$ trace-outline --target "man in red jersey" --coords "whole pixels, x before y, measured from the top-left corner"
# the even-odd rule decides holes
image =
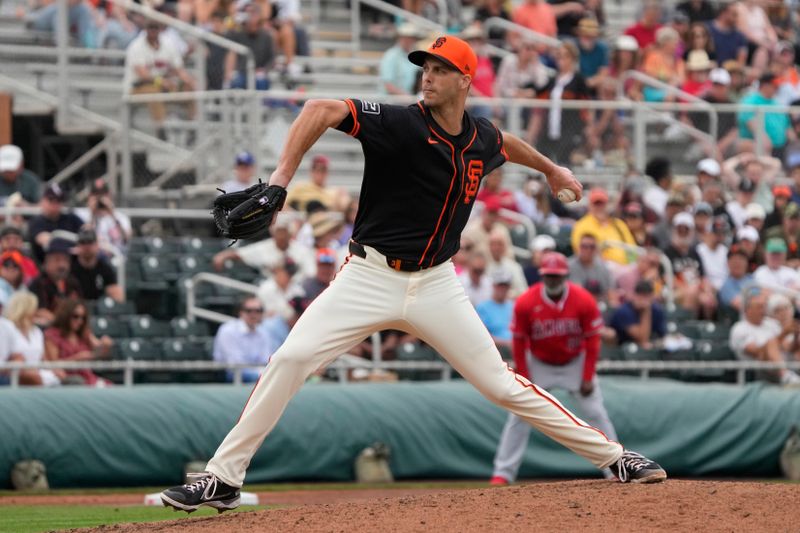
[[[517,373],[523,375],[538,386],[547,390],[558,387],[569,391],[576,399],[587,422],[577,422],[598,428],[611,440],[617,440],[616,433],[603,404],[602,394],[597,384],[595,369],[600,349],[600,332],[603,326],[603,320],[594,297],[579,285],[566,281],[569,271],[567,259],[561,253],[549,252],[543,257],[540,272],[544,281],[535,284],[519,297],[515,304],[511,328],[513,333],[513,355]],[[495,457],[492,485],[505,485],[515,480],[528,442],[530,426],[514,415],[510,415],[505,425]],[[614,477],[610,470],[604,468],[604,475],[609,478]]]

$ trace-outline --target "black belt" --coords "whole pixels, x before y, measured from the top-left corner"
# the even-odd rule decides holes
[[[408,272],[414,272],[422,270],[425,268],[411,261],[395,258],[387,257],[386,258],[387,265],[394,270]],[[367,256],[367,250],[360,244],[351,240],[349,243],[349,252],[354,255],[365,259]]]

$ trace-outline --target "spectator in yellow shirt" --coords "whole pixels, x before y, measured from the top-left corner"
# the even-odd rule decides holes
[[[594,235],[601,250],[603,259],[621,264],[627,264],[632,254],[622,248],[613,246],[613,241],[634,245],[636,244],[635,240],[624,221],[610,216],[608,203],[609,199],[607,192],[601,188],[594,188],[589,194],[589,212],[583,217],[577,221],[573,228],[571,236],[571,244],[574,251],[578,250],[581,237],[586,234]],[[608,242],[610,246],[603,246]]]
[[[321,202],[327,209],[337,209],[337,195],[336,191],[326,186],[329,170],[329,158],[323,155],[316,155],[312,160],[312,164],[310,174],[311,180],[299,182],[288,190],[287,204],[293,208],[300,211],[305,211],[307,203],[313,200]]]

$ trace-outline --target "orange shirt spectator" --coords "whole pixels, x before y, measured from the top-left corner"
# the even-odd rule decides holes
[[[542,0],[527,0],[515,9],[512,14],[512,18],[513,22],[537,32],[556,38],[557,32],[556,17],[551,5]]]

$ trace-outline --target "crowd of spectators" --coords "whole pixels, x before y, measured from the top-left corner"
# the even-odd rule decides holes
[[[604,340],[609,344],[633,343],[644,349],[668,348],[668,303],[674,302],[689,319],[736,322],[729,344],[738,356],[774,361],[797,358],[795,321],[777,301],[788,292],[790,309],[800,289],[800,120],[783,112],[745,112],[720,114],[717,144],[698,151],[695,176],[674,176],[670,160],[653,157],[642,170],[630,168],[616,187],[587,186],[585,203],[569,206],[554,201],[543,178],[531,175],[514,191],[504,186],[501,168],[484,178],[475,215],[466,228],[454,263],[467,293],[500,347],[507,348],[509,311],[515,297],[539,280],[538,262],[545,251],[557,249],[570,255],[570,279],[591,291],[606,310]],[[685,102],[689,95],[714,103],[739,103],[761,107],[795,103],[800,97],[800,77],[795,60],[797,12],[757,0],[715,3],[704,0],[686,0],[669,12],[658,1],[645,0],[635,22],[618,36],[609,37],[601,0],[558,1],[524,0],[511,9],[497,0],[471,4],[475,17],[460,27],[460,35],[475,48],[480,62],[472,84],[473,96],[548,100],[550,107],[527,110],[520,116],[524,137],[551,158],[568,165],[603,165],[616,157],[630,165],[630,143],[621,113],[562,107],[565,100],[615,100],[620,95],[641,102]],[[36,308],[23,336],[28,338],[32,327],[52,328],[62,315],[64,303],[105,296],[124,299],[103,250],[125,255],[133,231],[129,220],[116,210],[108,186],[101,180],[91,184],[86,207],[64,214],[67,193],[57,184],[46,185],[24,168],[24,157],[18,146],[0,146],[0,196],[5,202],[40,206],[41,214],[29,220],[7,220],[1,235],[0,304],[26,291],[36,298]],[[307,176],[298,175],[288,193],[287,210],[270,229],[271,238],[226,249],[213,258],[212,267],[220,272],[231,262],[242,261],[263,275],[255,297],[240,302],[238,319],[218,334],[244,338],[241,352],[220,341],[213,355],[218,361],[263,363],[308,305],[328,285],[347,257],[347,245],[358,209],[358,200],[328,184],[331,159],[316,153]],[[194,80],[183,64],[193,51],[176,31],[121,11],[115,5],[73,0],[70,10],[71,27],[84,45],[126,47],[126,86],[133,92],[148,93],[197,88],[246,87],[249,81],[240,57],[209,46],[207,80]],[[269,89],[274,69],[289,75],[299,72],[293,57],[309,52],[295,0],[268,3],[252,1],[165,4],[163,10],[251,48],[256,62],[256,88]],[[413,25],[400,24],[380,64],[378,91],[392,95],[418,93],[419,72],[404,56],[429,38]],[[254,184],[258,166],[252,153],[237,154],[232,177],[220,186],[228,193]],[[734,332],[762,324],[771,308],[776,314],[776,334],[757,346],[741,345]],[[490,17],[504,18],[559,41],[556,46],[483,24]],[[521,216],[538,230],[526,249],[511,238]],[[53,7],[43,5],[28,15],[35,28],[52,29]],[[707,131],[709,116],[692,111],[672,114],[677,120]],[[472,113],[499,121],[509,118],[507,108],[473,104]],[[384,332],[381,351],[389,358],[402,337]],[[662,83],[653,85],[622,74],[633,69]],[[166,118],[163,104],[149,107],[157,126]],[[85,352],[102,355],[100,340],[87,338]],[[402,6],[424,15],[427,3],[405,0]],[[797,376],[787,370],[772,377],[791,384]],[[258,342],[268,347],[256,356],[243,347]],[[491,44],[512,52],[501,59],[491,55]],[[361,345],[354,351],[366,357],[373,347]],[[62,335],[79,335],[62,324]]]
[[[121,303],[126,297],[117,278],[117,270],[111,263],[112,259],[124,260],[133,229],[129,218],[115,209],[110,188],[102,179],[92,181],[87,188],[88,194],[84,206],[65,210],[65,203],[76,203],[58,183],[43,184],[40,178],[24,167],[23,151],[14,145],[0,146],[0,168],[2,172],[0,191],[0,206],[19,206],[38,207],[38,214],[28,217],[5,215],[0,232],[0,311],[4,317],[1,324],[0,361],[13,360],[35,363],[46,360],[85,360],[108,357],[113,343],[109,337],[95,338],[89,327],[90,303],[105,297]],[[20,383],[34,385],[83,384],[93,386],[106,386],[108,382],[87,370],[73,371],[25,370],[20,375]],[[8,378],[0,374],[0,382]]]
[[[670,8],[655,0],[642,1],[636,21],[617,35],[608,34],[601,0],[561,1],[527,0],[509,5],[490,0],[468,3],[475,17],[463,16],[461,36],[478,52],[479,66],[472,83],[473,96],[549,100],[552,106],[524,111],[522,118],[526,138],[547,155],[565,164],[606,164],[630,162],[630,144],[625,134],[622,114],[611,110],[591,111],[562,106],[566,100],[615,100],[621,94],[632,100],[653,103],[686,102],[695,97],[716,104],[740,103],[757,107],[794,104],[800,97],[800,78],[795,61],[796,37],[800,24],[798,8],[761,0],[716,3],[705,0],[687,0]],[[766,152],[783,159],[790,144],[798,138],[791,117],[783,113],[766,113],[764,123],[753,110],[719,113],[716,144],[704,142],[696,148],[705,155],[727,157],[742,151],[751,151],[756,140]],[[380,67],[381,90],[390,94],[416,94],[419,82],[412,84],[413,68],[401,60],[403,52],[427,42],[429,35],[406,24],[397,28],[398,43],[387,51]],[[522,32],[483,26],[490,17],[506,19],[546,37],[557,38],[560,42],[556,47],[528,37]],[[705,133],[711,131],[707,112],[674,112],[674,118]],[[496,119],[508,119],[508,109],[475,105],[472,113]],[[512,53],[502,58],[488,56],[487,44],[498,46]],[[638,71],[658,83],[622,76],[628,70]],[[424,4],[411,2],[408,7],[424,12]],[[682,135],[679,129],[669,128],[665,135]]]

